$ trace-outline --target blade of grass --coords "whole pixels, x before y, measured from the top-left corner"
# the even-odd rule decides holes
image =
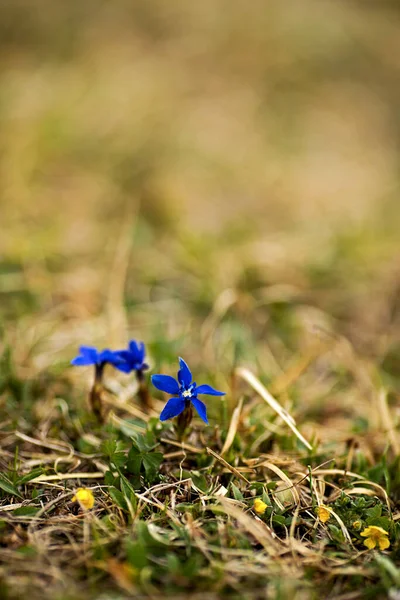
[[[247,368],[241,367],[236,369],[235,373],[249,384],[277,414],[281,417],[294,433],[299,440],[311,451],[312,447],[299,431],[295,425],[295,421],[292,416],[288,414],[272,395],[268,391],[265,387]]]

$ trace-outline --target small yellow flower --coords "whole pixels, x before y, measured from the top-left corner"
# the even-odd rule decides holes
[[[325,506],[323,505],[319,505],[316,511],[319,519],[322,523],[325,523],[330,519],[331,515],[331,510]]]
[[[357,520],[352,523],[352,527],[356,530],[360,530],[362,525],[361,521],[359,520]]]
[[[364,541],[364,545],[369,549],[374,549],[378,543],[380,550],[385,550],[390,546],[390,542],[387,536],[390,534],[382,528],[378,526],[370,526],[366,528],[361,532],[360,536],[368,538]]]
[[[79,505],[86,510],[89,510],[93,508],[95,500],[93,494],[89,489],[85,488],[79,488],[76,492],[75,496],[72,498],[71,502],[79,502]]]
[[[263,502],[263,501],[259,499],[256,499],[255,498],[253,507],[255,512],[259,515],[263,515],[265,512],[267,508],[267,504]]]

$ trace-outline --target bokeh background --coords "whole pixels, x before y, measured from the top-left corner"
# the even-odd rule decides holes
[[[21,369],[45,370],[71,358],[79,343],[119,346],[131,335],[147,341],[155,361],[181,353],[194,363],[219,358],[225,370],[237,359],[260,364],[272,377],[320,336],[339,335],[349,340],[359,353],[383,367],[389,377],[399,377],[400,227],[399,183],[400,179],[400,8],[397,2],[301,0],[285,2],[204,0],[199,3],[180,0],[90,1],[13,0],[0,5],[0,314],[6,338]]]

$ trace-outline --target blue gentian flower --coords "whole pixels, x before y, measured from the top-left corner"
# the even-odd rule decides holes
[[[192,374],[186,362],[179,357],[180,369],[177,374],[178,381],[170,376],[161,374],[152,376],[151,379],[154,386],[161,391],[171,394],[175,397],[169,399],[160,415],[160,420],[164,421],[180,415],[188,404],[192,403],[198,414],[203,421],[208,424],[205,404],[196,396],[203,394],[218,396],[226,395],[208,385],[201,385],[197,387],[196,383],[192,381]]]
[[[93,365],[95,369],[95,375],[93,385],[89,397],[91,408],[99,423],[104,423],[105,417],[102,394],[103,394],[103,387],[102,380],[104,368],[107,363],[117,366],[122,360],[116,353],[108,349],[98,351],[95,347],[87,346],[80,346],[79,350],[80,354],[71,361],[71,364],[77,366],[86,366]]]
[[[77,366],[85,366],[94,365],[98,367],[105,365],[105,363],[109,363],[115,366],[121,362],[122,362],[120,357],[118,357],[117,353],[107,349],[99,351],[94,347],[88,346],[80,346],[79,350],[80,354],[71,361],[71,364]]]
[[[113,363],[116,368],[126,373],[130,373],[132,371],[137,371],[137,372],[145,370],[149,368],[148,364],[144,362],[145,354],[145,346],[143,342],[137,342],[132,339],[129,343],[127,350],[116,351],[115,353],[121,362]]]

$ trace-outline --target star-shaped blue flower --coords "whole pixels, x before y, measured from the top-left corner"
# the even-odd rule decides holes
[[[187,404],[191,402],[201,419],[208,424],[205,404],[196,396],[203,394],[218,396],[226,395],[208,385],[201,385],[197,387],[196,383],[192,381],[192,374],[186,362],[181,358],[179,358],[180,368],[177,375],[178,382],[173,377],[161,374],[152,376],[151,379],[154,386],[161,391],[171,394],[175,397],[169,399],[160,415],[160,420],[163,421],[177,416],[183,412]]]
[[[142,371],[148,369],[148,364],[144,362],[145,354],[145,346],[143,342],[137,342],[132,339],[129,343],[127,350],[116,351],[115,355],[122,360],[114,365],[117,369],[126,373],[130,373],[132,371]]]
[[[109,363],[115,366],[121,362],[121,358],[117,354],[117,353],[107,349],[99,351],[94,347],[88,346],[80,346],[79,351],[80,354],[74,358],[71,362],[72,365],[79,366],[85,366],[94,365],[99,367]]]

